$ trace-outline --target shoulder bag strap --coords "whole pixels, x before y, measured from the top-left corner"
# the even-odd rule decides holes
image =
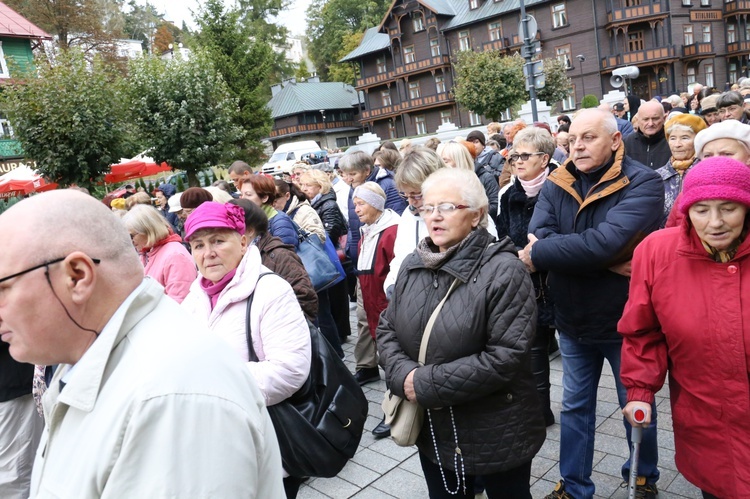
[[[246,340],[248,348],[248,359],[252,362],[258,362],[259,360],[253,346],[251,335],[251,309],[254,297],[255,288],[247,298],[246,313]],[[259,281],[263,276],[273,274],[273,272],[264,272],[259,275],[256,284],[256,290]]]
[[[421,343],[418,361],[421,367],[424,365],[426,358],[427,345],[435,322],[439,313],[448,297],[460,282],[458,278],[455,278],[444,298],[440,302],[430,317],[426,326]]]

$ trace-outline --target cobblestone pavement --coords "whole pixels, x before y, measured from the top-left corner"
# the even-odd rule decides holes
[[[383,418],[380,406],[386,385],[383,380],[363,386],[363,390],[369,402],[369,414],[360,446],[356,454],[337,477],[327,479],[321,478],[309,479],[300,489],[298,499],[346,498],[369,499],[397,498],[402,499],[428,498],[416,447],[399,447],[389,439],[375,440],[370,432]],[[598,391],[597,418],[593,479],[596,485],[596,498],[627,499],[627,490],[621,480],[620,467],[629,455],[611,368],[605,363]],[[658,483],[660,499],[701,498],[700,491],[684,479],[676,470],[674,462],[674,443],[668,386],[657,394],[658,421],[659,465],[661,477]],[[534,498],[542,498],[552,490],[559,479],[558,460],[560,432],[560,424],[547,428],[547,439],[532,463],[531,493]],[[551,362],[552,408],[558,422],[562,395],[562,360],[558,357]],[[353,355],[354,341],[353,335],[344,346],[347,365],[354,371]],[[352,331],[356,335],[356,322],[352,320]]]

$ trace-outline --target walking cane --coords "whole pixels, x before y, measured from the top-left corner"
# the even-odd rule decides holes
[[[643,428],[639,426],[632,426],[631,439],[633,447],[630,468],[630,473],[628,489],[628,499],[635,499],[636,484],[638,469],[638,463],[640,446],[642,439],[642,432]],[[641,409],[635,409],[633,413],[633,420],[639,424],[645,422],[645,412]]]

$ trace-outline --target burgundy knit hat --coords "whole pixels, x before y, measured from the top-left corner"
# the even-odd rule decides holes
[[[181,207],[184,208],[194,209],[196,208],[205,202],[213,201],[213,195],[205,189],[198,187],[190,187],[183,192],[180,201]]]
[[[698,162],[685,176],[679,209],[683,214],[687,215],[689,208],[697,202],[709,200],[720,200],[733,201],[750,207],[750,167],[732,158],[719,156],[714,156]]]

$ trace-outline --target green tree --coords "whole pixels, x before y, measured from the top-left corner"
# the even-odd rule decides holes
[[[297,81],[303,81],[309,78],[310,74],[307,68],[306,60],[302,60],[297,66],[296,70],[294,75]]]
[[[284,48],[287,47],[288,29],[284,26],[275,22],[291,4],[291,0],[237,0],[237,9],[240,14],[240,23],[246,27],[247,31],[254,40],[266,43],[281,50],[271,52],[272,63],[268,77],[269,84],[266,89],[267,98],[270,99],[270,84],[279,82],[294,75],[295,68],[293,63],[288,60]]]
[[[342,68],[337,68],[338,62],[346,53],[347,37],[356,34],[360,36],[367,28],[378,25],[392,3],[387,0],[314,0],[307,9],[308,39],[309,53],[319,75],[326,81],[350,81],[354,79],[346,73],[342,73]],[[339,78],[348,77],[348,80],[333,80],[334,75]]]
[[[24,84],[3,87],[2,105],[27,156],[36,160],[40,171],[46,176],[64,186],[74,184],[89,187],[107,172],[110,164],[117,163],[120,158],[132,156],[137,149],[130,139],[122,80],[97,57],[90,65],[79,50],[70,50],[59,55],[54,66],[39,64],[39,78],[29,77]]]
[[[486,116],[493,121],[497,121],[502,113],[507,109],[524,102],[527,98],[522,69],[524,61],[520,56],[516,55],[508,57],[504,57],[493,51],[483,52],[464,51],[459,53],[455,65],[456,79],[453,91],[456,101],[462,106],[476,113]]]
[[[207,0],[204,5],[197,20],[200,30],[194,35],[195,43],[208,54],[214,66],[221,74],[233,97],[237,99],[239,112],[234,123],[246,132],[242,142],[238,142],[239,156],[233,159],[242,159],[250,164],[259,163],[263,155],[263,147],[260,141],[269,134],[272,122],[270,111],[266,105],[270,97],[270,86],[267,78],[274,66],[274,52],[266,41],[251,39],[247,26],[242,23],[240,11],[226,8],[221,0]]]
[[[572,84],[571,80],[567,75],[567,69],[565,63],[559,59],[556,58],[544,59],[544,64],[545,86],[536,92],[538,99],[552,105],[568,97]]]
[[[588,94],[583,97],[581,104],[582,109],[594,108],[599,105],[599,100],[594,94]]]
[[[141,41],[144,52],[150,52],[157,26],[162,22],[164,15],[159,13],[153,5],[147,2],[145,5],[141,5],[134,0],[128,1],[128,11],[124,13],[124,31],[127,38]]]
[[[198,186],[196,172],[233,157],[237,154],[236,144],[242,140],[245,132],[237,124],[239,108],[226,83],[207,53],[197,50],[186,61],[179,58],[165,60],[155,57],[147,57],[131,62],[128,90],[131,114],[143,143],[148,144],[150,154],[157,163],[166,162],[173,167],[187,171],[190,186]]]

